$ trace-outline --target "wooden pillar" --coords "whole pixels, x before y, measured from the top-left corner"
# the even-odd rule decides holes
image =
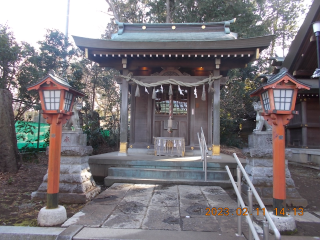
[[[189,93],[190,99],[190,123],[189,127],[190,133],[189,131],[190,146],[194,148],[196,135],[195,131],[195,127],[194,127],[196,123],[195,122],[195,100],[194,91],[194,87],[190,87]]]
[[[58,119],[58,114],[52,115],[52,119],[50,127],[50,134],[49,157],[48,170],[47,193],[47,208],[50,209],[58,208],[58,198],[59,188],[60,166],[61,145],[62,131],[62,123]]]
[[[128,133],[127,135],[128,125],[128,82],[124,79],[122,79],[121,90],[121,100],[120,119],[120,147],[118,155],[121,156],[127,156],[127,145],[128,145],[127,141]],[[126,71],[124,71],[124,75]]]
[[[307,147],[307,104],[305,100],[304,99],[301,103],[301,119],[302,123],[301,121],[302,127],[302,147]]]
[[[152,104],[153,103],[152,96],[152,89],[153,91],[152,87],[151,90],[149,89],[148,99],[147,110],[147,123],[146,130],[147,138],[146,140],[148,144],[151,144],[152,142],[152,124],[153,114],[152,109],[153,111]]]
[[[213,99],[213,95],[212,92],[208,92],[207,97],[208,95],[207,99],[208,103],[207,101],[208,106],[207,104],[208,120],[208,136],[207,145],[210,146],[212,145],[212,118],[213,112],[212,114],[213,109],[213,105],[212,103]]]
[[[287,119],[287,115],[276,115],[276,120],[273,121],[272,133],[273,153],[273,211],[275,215],[281,215],[286,216],[286,185],[285,162],[285,130],[284,126],[288,123]],[[279,212],[283,209],[283,214]]]
[[[131,104],[130,121],[130,144],[134,144],[135,140],[135,117],[136,101],[135,93],[137,85],[131,85]]]
[[[213,136],[212,155],[215,156],[219,156],[220,154],[220,79],[216,79],[215,81],[214,79],[214,86],[213,105]],[[220,74],[220,70],[214,70],[214,76],[219,76]]]

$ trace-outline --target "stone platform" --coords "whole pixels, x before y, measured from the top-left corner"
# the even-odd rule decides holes
[[[203,161],[201,160],[200,155],[188,155],[183,157],[165,156],[159,156],[149,155],[150,150],[146,149],[133,149],[136,151],[129,151],[128,156],[118,156],[118,152],[114,152],[92,156],[89,157],[89,162],[92,174],[97,181],[104,181],[104,186],[110,186],[114,183],[131,183],[154,184],[199,185],[203,185],[227,187],[231,187],[231,183],[224,166],[228,165],[234,176],[236,173],[236,161],[232,156],[221,154],[219,159],[208,157],[207,158],[208,181],[204,181]],[[239,160],[244,164],[246,164],[244,158]]]
[[[122,229],[149,230],[162,230],[179,231],[212,232],[234,236],[237,231],[237,217],[236,213],[237,205],[221,187],[213,186],[164,185],[136,184],[116,183],[99,195],[89,203],[79,212],[65,222],[61,227],[68,227],[72,225],[79,225],[91,228]],[[212,208],[216,208],[217,212],[214,217],[211,213]],[[219,208],[223,208],[224,212],[219,213]],[[246,224],[243,224],[246,230]]]

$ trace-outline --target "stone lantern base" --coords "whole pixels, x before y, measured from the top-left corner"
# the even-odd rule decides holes
[[[273,205],[273,162],[272,139],[272,133],[268,131],[262,131],[260,132],[255,132],[249,136],[249,147],[243,151],[246,156],[246,165],[245,169],[249,177],[256,189],[260,197],[265,205]],[[301,196],[295,187],[295,185],[288,168],[288,161],[286,160],[286,168],[285,172],[286,176],[286,196],[287,194],[286,204],[289,206],[299,206],[306,207],[308,204],[307,200],[301,197]],[[247,194],[248,186],[244,178],[241,179],[243,180],[242,187],[242,194],[245,202],[249,201],[247,200]],[[292,155],[291,150],[286,150],[286,157]],[[253,196],[253,203],[257,204],[256,200]]]
[[[100,193],[101,189],[96,184],[92,176],[88,162],[89,158],[89,154],[91,154],[93,150],[91,146],[86,146],[86,134],[79,132],[68,131],[62,133],[61,161],[60,164],[60,178],[58,199],[59,203],[85,203],[93,198]],[[44,175],[43,183],[39,187],[37,191],[32,193],[32,199],[46,200],[47,188],[47,180],[48,174]]]

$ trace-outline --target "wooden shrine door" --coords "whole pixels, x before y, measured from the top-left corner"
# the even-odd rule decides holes
[[[183,137],[185,140],[185,144],[189,146],[189,126],[188,121],[189,110],[188,108],[191,88],[181,87],[181,91],[182,92],[178,91],[178,85],[172,85],[173,95],[173,114],[172,133],[168,132],[169,106],[169,85],[163,85],[163,93],[159,86],[156,90],[156,98],[154,102],[154,111],[153,132],[154,137]]]

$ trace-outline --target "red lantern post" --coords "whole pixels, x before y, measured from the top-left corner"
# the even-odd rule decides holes
[[[61,78],[54,73],[54,71],[50,71],[47,76],[37,83],[29,87],[27,91],[34,90],[38,90],[39,92],[43,114],[43,116],[50,125],[50,133],[49,156],[47,190],[47,204],[46,209],[54,209],[58,208],[59,179],[60,173],[61,138],[62,134],[62,125],[69,119],[72,114],[71,110],[76,97],[80,96],[84,96],[84,94],[72,88],[67,81]]]
[[[274,215],[286,216],[286,195],[285,160],[285,128],[284,126],[288,124],[295,114],[299,113],[294,110],[297,96],[298,89],[311,89],[306,85],[298,81],[292,76],[288,72],[286,68],[282,68],[279,73],[274,75],[264,84],[259,88],[253,92],[250,96],[259,96],[264,110],[263,116],[272,127],[273,155],[273,210]]]

